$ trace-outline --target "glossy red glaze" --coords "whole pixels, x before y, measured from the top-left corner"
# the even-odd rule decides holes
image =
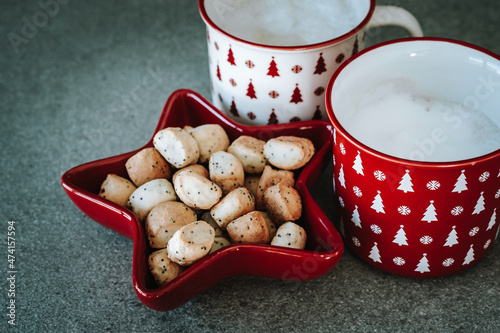
[[[500,56],[476,46],[463,42],[439,38],[407,38],[378,44],[360,52],[347,60],[332,77],[327,89],[327,113],[334,127],[334,182],[337,196],[342,203],[342,227],[346,245],[361,258],[371,265],[391,273],[408,277],[427,278],[450,275],[471,267],[489,251],[498,237],[500,205],[500,149],[480,157],[454,162],[423,162],[407,160],[384,154],[361,143],[348,132],[339,121],[331,97],[335,93],[334,88],[340,73],[353,62],[375,50],[400,43],[414,43],[416,48],[422,45],[452,44],[481,53],[497,60],[489,65],[498,67]]]
[[[89,217],[99,223],[133,240],[134,248],[132,274],[134,287],[139,298],[146,306],[159,311],[168,311],[180,306],[222,279],[237,275],[251,275],[271,278],[302,281],[317,278],[331,270],[341,258],[344,247],[340,235],[312,197],[308,190],[315,184],[331,157],[332,137],[332,126],[326,121],[311,121],[265,126],[243,126],[235,123],[221,113],[201,95],[189,90],[178,90],[173,93],[167,101],[152,137],[158,131],[166,127],[196,126],[211,123],[220,124],[226,131],[231,141],[243,134],[266,140],[281,135],[295,135],[311,139],[316,147],[316,154],[307,166],[297,172],[296,188],[301,195],[303,203],[303,215],[298,223],[304,227],[308,235],[308,240],[305,251],[267,245],[236,244],[220,249],[191,266],[171,282],[161,287],[156,287],[148,269],[147,259],[151,251],[141,223],[132,212],[97,196],[100,186],[107,174],[112,173],[126,177],[125,161],[139,150],[77,166],[66,172],[61,179],[63,188],[74,203]],[[153,146],[152,139],[142,148]]]

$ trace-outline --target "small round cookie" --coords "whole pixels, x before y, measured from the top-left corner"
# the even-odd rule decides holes
[[[272,220],[267,212],[262,212],[262,214],[264,218],[268,228],[269,234],[269,238],[272,239],[273,239],[276,234],[277,229],[276,226]]]
[[[244,188],[245,186],[254,197],[257,195],[259,183],[261,177],[260,173],[259,175],[255,175],[247,174],[246,176],[245,174]]]
[[[198,220],[195,212],[187,206],[181,202],[175,201],[167,201],[159,204],[152,209],[147,216],[145,223],[145,229],[151,248],[166,248],[168,242],[176,231],[183,227],[183,226]]]
[[[206,211],[201,215],[200,219],[206,222],[215,229],[215,237],[223,237],[225,234],[223,230],[221,229],[217,223],[212,217],[210,213],[210,211]]]
[[[175,179],[174,184],[175,191],[181,201],[191,208],[206,210],[210,209],[219,201],[223,194],[221,188],[216,184],[198,173],[187,170],[179,173]]]
[[[242,135],[232,142],[227,151],[232,154],[236,156],[241,162],[243,166],[245,172],[251,174],[257,174],[261,173],[266,165],[267,159],[263,152],[263,149],[266,142],[250,136]]]
[[[153,180],[146,183],[137,188],[130,196],[127,203],[127,208],[131,209],[137,216],[140,220],[144,220],[153,207],[164,201],[173,201],[177,199],[176,194],[172,185],[168,180],[163,178]]]
[[[269,232],[265,218],[261,211],[253,211],[236,219],[228,224],[226,228],[231,241],[235,243],[266,244],[270,242]]]
[[[172,183],[175,183],[175,179],[180,172],[185,171],[189,171],[197,173],[208,179],[209,179],[209,173],[208,171],[203,165],[199,164],[194,164],[190,165],[181,169],[177,170],[172,177]]]
[[[206,221],[196,221],[183,227],[177,231],[168,243],[167,248],[169,259],[182,266],[187,266],[192,264],[199,260],[209,253],[214,243],[215,233],[213,228]]]
[[[278,184],[270,187],[266,190],[262,198],[265,209],[275,224],[279,226],[285,222],[290,221],[295,221],[300,218],[302,211],[302,202],[299,193],[292,187],[284,183],[278,183]]]
[[[255,210],[255,202],[253,197],[245,187],[240,187],[230,192],[224,197],[210,210],[210,214],[221,229],[225,230],[227,225],[232,221],[241,216],[254,210]]]
[[[148,260],[148,265],[151,273],[157,285],[161,286],[169,282],[179,275],[183,271],[183,267],[173,262],[168,258],[168,254],[167,249],[163,249],[150,253]]]
[[[180,169],[191,164],[197,163],[199,156],[199,149],[198,144],[196,141],[187,131],[177,127],[168,127],[156,133],[153,139],[153,145],[166,160],[176,168]]]
[[[228,147],[230,142],[228,137],[224,129],[220,125],[216,124],[207,124],[192,128],[189,132],[194,138],[197,141],[200,151],[199,163],[204,163],[208,162],[212,154],[218,151],[226,151]]]
[[[307,236],[305,230],[300,226],[292,222],[284,222],[278,229],[276,234],[272,240],[271,245],[294,248],[299,249],[304,249],[307,241]]]
[[[111,201],[123,207],[127,207],[126,206],[128,199],[132,193],[136,190],[136,186],[132,182],[125,178],[119,176],[115,174],[108,174],[106,178],[101,185],[100,190],[98,195],[103,198]]]
[[[295,183],[293,171],[284,170],[280,170],[274,169],[271,166],[267,165],[264,169],[261,177],[260,177],[256,195],[256,208],[263,211],[264,207],[262,201],[262,197],[264,193],[268,187],[273,186],[281,182],[289,185],[293,187]]]
[[[223,151],[219,151],[212,154],[209,161],[209,169],[210,179],[221,187],[224,194],[228,193],[234,189],[244,185],[244,172],[242,164],[238,158],[231,154]]]
[[[155,148],[151,147],[149,148],[144,148],[128,159],[125,165],[129,176],[132,181],[136,186],[140,186],[151,180],[161,178],[171,179],[172,174],[171,167],[159,152]]]
[[[224,247],[232,244],[227,238],[223,237],[215,237],[213,246],[212,247],[209,253],[212,253]]]
[[[268,140],[264,146],[263,152],[270,164],[278,168],[286,170],[293,170],[298,169],[305,165],[312,157],[315,151],[314,145],[309,139],[292,136],[282,136]]]

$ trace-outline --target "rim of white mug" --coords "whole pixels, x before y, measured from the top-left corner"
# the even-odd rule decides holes
[[[341,124],[334,112],[331,98],[336,80],[342,71],[353,62],[357,59],[375,50],[391,45],[412,42],[429,42],[448,43],[475,50],[495,59],[500,63],[500,55],[493,52],[482,47],[466,42],[449,38],[433,37],[407,37],[379,43],[362,50],[350,57],[344,62],[339,67],[333,74],[328,83],[325,96],[327,114],[330,121],[336,130],[340,132],[349,141],[360,149],[376,157],[393,163],[416,167],[443,168],[462,168],[485,162],[493,159],[500,158],[500,148],[489,153],[474,157],[455,161],[447,161],[437,162],[412,160],[398,157],[381,152],[364,144],[351,135]]]
[[[260,48],[287,51],[301,51],[321,48],[337,44],[355,35],[363,29],[368,24],[372,17],[376,6],[376,0],[369,0],[370,4],[369,9],[364,18],[352,29],[346,33],[331,39],[311,44],[286,46],[271,45],[249,41],[235,36],[229,33],[217,25],[209,16],[205,7],[205,0],[199,0],[198,2],[200,14],[207,25],[229,38],[239,42],[245,44]]]

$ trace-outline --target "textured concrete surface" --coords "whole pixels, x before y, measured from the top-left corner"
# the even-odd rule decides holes
[[[88,219],[67,199],[59,182],[63,172],[75,165],[139,148],[150,138],[166,98],[177,88],[190,88],[209,98],[209,85],[204,24],[199,16],[196,1],[150,0],[68,1],[41,0],[2,0],[0,8],[0,153],[2,184],[0,207],[0,258],[0,331],[39,332],[157,332],[230,332],[271,331],[305,332],[500,332],[500,247],[497,243],[487,256],[471,269],[447,278],[416,280],[389,275],[363,263],[348,250],[333,270],[317,280],[295,283],[251,277],[235,277],[219,283],[178,309],[165,313],[151,311],[139,301],[131,284],[132,242]],[[496,0],[465,1],[461,0],[386,0],[378,3],[399,5],[412,11],[420,21],[426,35],[461,39],[500,53],[500,3]],[[10,282],[7,241],[9,221],[15,224],[15,296],[9,295]],[[329,203],[331,175],[331,168],[324,173],[315,193],[328,216],[334,215]],[[370,36],[369,44],[406,35],[400,28],[386,28]],[[9,303],[15,299],[15,326],[8,324]],[[13,42],[13,33],[21,38]]]

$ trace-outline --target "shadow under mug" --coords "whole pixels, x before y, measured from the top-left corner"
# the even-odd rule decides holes
[[[391,273],[411,277],[435,277],[449,275],[463,270],[474,264],[490,250],[498,236],[500,221],[500,146],[482,155],[456,161],[428,162],[394,157],[369,147],[369,142],[362,143],[347,130],[346,115],[356,112],[358,103],[368,92],[385,84],[389,81],[403,78],[414,81],[412,95],[457,102],[484,113],[498,127],[489,138],[499,141],[500,115],[500,56],[471,44],[440,38],[409,38],[379,44],[362,51],[344,63],[334,75],[328,85],[327,94],[328,115],[334,127],[334,156],[333,179],[335,191],[341,210],[340,232],[344,237],[346,245],[357,255],[371,265]],[[449,126],[468,121],[468,113],[450,112],[443,119],[450,122]],[[425,149],[430,151],[433,145],[445,144],[446,138],[442,136],[425,138]],[[381,123],[387,123],[390,119],[382,118]],[[450,149],[462,149],[460,145]],[[437,125],[429,123],[428,128]]]
[[[315,119],[327,119],[325,104],[325,92],[328,81],[334,72],[344,61],[364,47],[367,30],[385,25],[399,26],[407,30],[411,36],[417,37],[422,36],[422,30],[414,16],[404,9],[393,6],[376,6],[375,0],[355,0],[364,10],[358,23],[353,24],[354,28],[343,34],[334,38],[309,45],[281,46],[265,45],[243,39],[233,34],[231,27],[224,28],[227,17],[238,14],[242,1],[218,0],[199,0],[199,9],[207,28],[208,53],[212,100],[213,104],[236,122],[251,125],[263,125]]]

